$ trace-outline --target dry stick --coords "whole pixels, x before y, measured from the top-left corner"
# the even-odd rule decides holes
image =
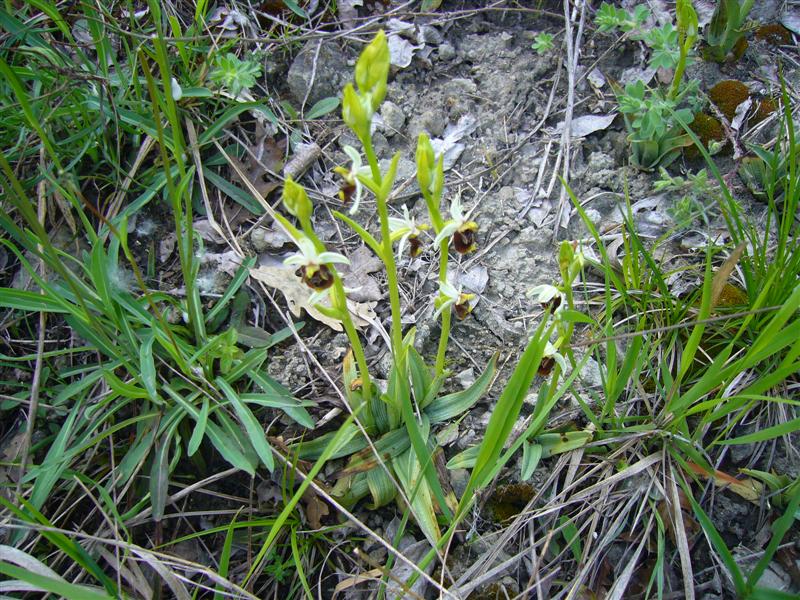
[[[681,501],[676,479],[677,476],[674,468],[670,463],[670,475],[668,481],[668,491],[671,505],[674,526],[675,540],[679,553],[685,594],[684,598],[688,600],[694,600],[695,596],[694,591],[694,579],[691,560],[689,544],[681,507]]]
[[[565,185],[569,180],[571,141],[571,124],[574,106],[575,80],[575,72],[580,52],[580,41],[585,23],[586,1],[582,1],[580,20],[576,37],[572,39],[572,32],[574,13],[570,16],[570,0],[564,0],[565,33],[567,56],[565,63],[567,74],[567,102],[565,113],[564,129],[562,133],[561,146],[563,150],[563,163],[562,176]],[[554,237],[558,237],[558,232],[564,220],[567,203],[566,187],[562,185],[554,226]]]
[[[29,453],[39,402],[46,322],[46,313],[43,309],[39,314],[39,329],[37,342],[36,359],[30,395],[28,418],[24,435],[20,449],[20,457],[19,476],[16,487],[16,495],[20,496],[22,489],[22,484],[27,466]],[[46,210],[46,178],[42,178],[37,187],[38,204],[37,209],[37,217],[43,227],[45,226]],[[45,260],[40,257],[39,262],[40,275],[43,279],[45,275]],[[40,149],[40,167],[44,171],[45,150],[43,145]],[[39,253],[43,253],[43,247],[41,243],[36,245]],[[44,290],[40,290],[40,294],[44,295]]]
[[[186,117],[185,122],[191,151],[201,192],[209,223],[211,227],[221,238],[225,237],[221,228],[215,219],[211,205],[206,184],[199,150],[197,134],[192,120]]]

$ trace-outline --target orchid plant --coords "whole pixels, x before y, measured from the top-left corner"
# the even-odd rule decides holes
[[[355,83],[344,88],[342,118],[361,143],[361,152],[349,146],[344,149],[352,165],[334,169],[342,177],[341,201],[353,200],[348,216],[336,210],[333,214],[351,228],[385,265],[391,317],[390,338],[392,365],[385,389],[378,388],[370,373],[364,349],[347,306],[347,291],[335,266],[348,262],[344,256],[328,251],[311,224],[312,205],[303,187],[288,178],[283,189],[283,203],[298,225],[281,215],[276,216],[297,245],[299,251],[284,262],[298,269],[296,275],[313,290],[312,303],[329,294],[330,303],[314,305],[320,312],[341,322],[352,346],[343,362],[343,381],[348,410],[358,417],[340,430],[296,446],[300,459],[317,459],[327,452],[333,439],[343,439],[332,453],[331,458],[349,458],[332,491],[347,506],[369,495],[375,508],[398,498],[410,510],[423,533],[434,544],[442,540],[439,517],[452,525],[464,509],[451,492],[445,493],[436,471],[443,465],[442,453],[431,433],[432,426],[449,421],[472,407],[485,393],[495,374],[496,356],[471,386],[457,393],[441,394],[447,377],[446,356],[454,312],[459,320],[468,317],[478,298],[454,285],[449,278],[450,252],[466,254],[476,250],[479,225],[468,217],[457,194],[450,203],[448,219],[441,212],[444,192],[443,156],[436,154],[427,135],[419,134],[416,151],[417,181],[431,224],[417,222],[405,205],[401,217],[389,215],[388,200],[394,185],[399,158],[396,152],[385,172],[379,166],[370,132],[372,117],[385,98],[389,68],[389,51],[385,34],[380,31],[359,57],[355,69]],[[434,364],[430,366],[415,347],[415,327],[403,332],[397,262],[407,248],[412,258],[422,252],[423,234],[430,229],[438,256],[438,290],[434,296],[434,319],[440,319],[439,341]],[[520,362],[518,378],[527,382],[505,393],[518,410],[539,362],[545,358],[546,340],[556,325],[545,328],[543,323]],[[376,237],[354,219],[366,190],[374,196],[380,232]]]

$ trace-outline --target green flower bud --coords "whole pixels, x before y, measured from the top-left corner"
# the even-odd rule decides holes
[[[348,83],[345,87],[343,92],[342,113],[343,120],[358,137],[363,140],[369,137],[372,113],[366,109],[361,97],[355,90],[352,84]]]
[[[435,156],[432,146],[428,137],[425,133],[420,133],[417,146],[416,153],[417,178],[420,189],[427,193],[429,192],[434,178]]]
[[[355,79],[360,93],[369,98],[372,111],[376,111],[385,98],[390,64],[390,55],[385,33],[381,29],[372,41],[362,52],[357,62],[355,72]]]
[[[306,192],[302,186],[293,181],[291,177],[287,177],[283,189],[282,200],[288,212],[299,219],[302,224],[310,219],[312,208],[311,202]]]

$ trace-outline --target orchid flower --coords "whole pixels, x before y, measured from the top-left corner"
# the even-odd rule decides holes
[[[306,285],[318,291],[324,290],[330,287],[334,281],[334,276],[328,265],[337,263],[342,264],[350,264],[349,260],[341,254],[326,251],[318,252],[312,240],[304,236],[295,241],[299,251],[284,260],[284,265],[289,266],[298,265],[296,275],[301,278]]]
[[[388,217],[391,241],[394,242],[399,240],[398,252],[398,256],[402,256],[405,244],[409,242],[409,253],[412,258],[418,256],[422,251],[422,244],[418,238],[421,233],[430,227],[426,224],[417,224],[414,218],[410,216],[407,205],[403,205],[403,218],[393,217]]]
[[[365,166],[362,161],[361,156],[356,149],[349,145],[344,147],[343,150],[351,160],[351,168],[348,170],[343,167],[335,167],[334,171],[340,175],[344,181],[343,185],[339,192],[340,199],[345,203],[349,202],[354,194],[355,196],[352,206],[349,211],[350,214],[356,214],[363,192],[363,185],[359,179],[359,175],[369,175],[371,172],[369,166]]]
[[[464,214],[459,194],[452,201],[450,209],[451,219],[447,220],[433,243],[438,246],[445,239],[452,236],[455,250],[461,254],[465,254],[474,251],[477,246],[475,238],[475,234],[478,229],[477,223],[473,221],[468,221]]]

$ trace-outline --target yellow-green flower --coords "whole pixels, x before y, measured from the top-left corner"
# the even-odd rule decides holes
[[[291,177],[287,177],[283,189],[282,200],[289,213],[296,217],[302,222],[310,218],[312,210],[312,206],[307,194],[302,186],[293,181]]]
[[[385,98],[390,64],[390,54],[385,33],[382,29],[376,35],[372,42],[363,50],[357,62],[355,70],[355,78],[360,94],[367,99],[372,112],[376,111]]]

